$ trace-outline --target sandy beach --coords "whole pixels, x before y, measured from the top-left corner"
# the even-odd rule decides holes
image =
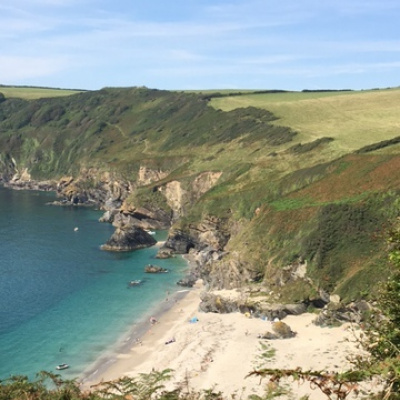
[[[140,373],[147,373],[154,369],[160,371],[167,368],[174,369],[173,379],[166,385],[169,390],[187,380],[191,389],[196,390],[212,389],[220,391],[228,397],[235,394],[244,398],[253,393],[263,394],[268,381],[253,377],[244,378],[256,368],[297,368],[332,371],[344,370],[350,365],[347,359],[348,355],[357,353],[353,327],[348,324],[332,328],[315,326],[312,322],[316,315],[308,313],[297,316],[288,316],[284,320],[297,335],[291,339],[263,340],[257,336],[271,330],[271,322],[256,318],[247,317],[241,313],[221,314],[199,312],[198,308],[202,287],[200,282],[180,299],[169,299],[169,310],[156,316],[157,322],[153,324],[149,320],[141,337],[134,340],[122,350],[97,367],[95,371],[82,377],[82,385],[85,389],[101,381],[108,381],[124,376],[134,376]],[[311,390],[308,382],[301,385],[291,382],[286,386],[296,398],[308,393],[312,400],[327,399],[319,390]],[[267,349],[269,354],[266,358],[261,356]]]

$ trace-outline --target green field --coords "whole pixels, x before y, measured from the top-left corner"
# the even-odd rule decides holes
[[[216,97],[211,100],[211,106],[224,111],[228,111],[238,108],[251,106],[266,109],[274,113],[278,118],[275,124],[288,126],[295,130],[299,133],[296,141],[307,142],[323,137],[331,137],[335,139],[330,147],[336,156],[355,150],[369,144],[399,136],[400,132],[400,88],[383,90],[335,92],[296,92],[253,94],[245,94],[237,96]]]
[[[67,96],[81,92],[82,91],[76,90],[63,89],[43,88],[35,87],[13,86],[0,86],[0,93],[3,93],[6,98],[20,98],[28,100],[32,100],[36,99]]]

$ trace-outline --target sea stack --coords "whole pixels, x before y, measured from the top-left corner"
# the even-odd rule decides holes
[[[157,242],[154,237],[149,234],[140,228],[134,227],[126,228],[117,228],[109,240],[101,246],[101,250],[122,252],[123,251],[130,251],[150,247],[156,244]]]

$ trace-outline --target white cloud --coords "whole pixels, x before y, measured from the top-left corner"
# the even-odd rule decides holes
[[[19,56],[21,57],[4,56],[0,56],[0,75],[2,78],[2,83],[7,82],[12,82],[47,76],[61,71],[68,66],[68,60],[64,59],[50,57],[46,58],[40,57],[41,58]]]

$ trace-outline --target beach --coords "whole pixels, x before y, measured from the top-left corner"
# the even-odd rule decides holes
[[[188,383],[190,389],[197,391],[212,389],[223,394],[228,398],[235,394],[244,398],[251,394],[264,394],[268,385],[268,379],[261,380],[255,376],[247,377],[250,372],[258,368],[277,368],[294,369],[301,366],[305,370],[342,371],[350,366],[347,356],[358,353],[356,346],[356,328],[347,323],[338,327],[319,327],[312,323],[316,316],[312,313],[286,317],[283,321],[297,334],[293,337],[286,339],[266,340],[260,339],[259,335],[271,330],[271,322],[239,313],[221,314],[199,312],[200,292],[204,289],[199,281],[191,290],[182,292],[178,298],[168,298],[163,311],[142,324],[142,330],[136,338],[132,337],[126,345],[99,363],[95,369],[81,378],[82,386],[85,390],[102,381],[109,381],[125,376],[136,376],[140,373],[150,373],[153,369],[160,371],[169,368],[174,370],[172,379],[166,385],[167,390]],[[308,393],[311,400],[327,399],[319,390],[311,390],[307,382],[301,385],[290,381],[284,385],[297,398]]]

